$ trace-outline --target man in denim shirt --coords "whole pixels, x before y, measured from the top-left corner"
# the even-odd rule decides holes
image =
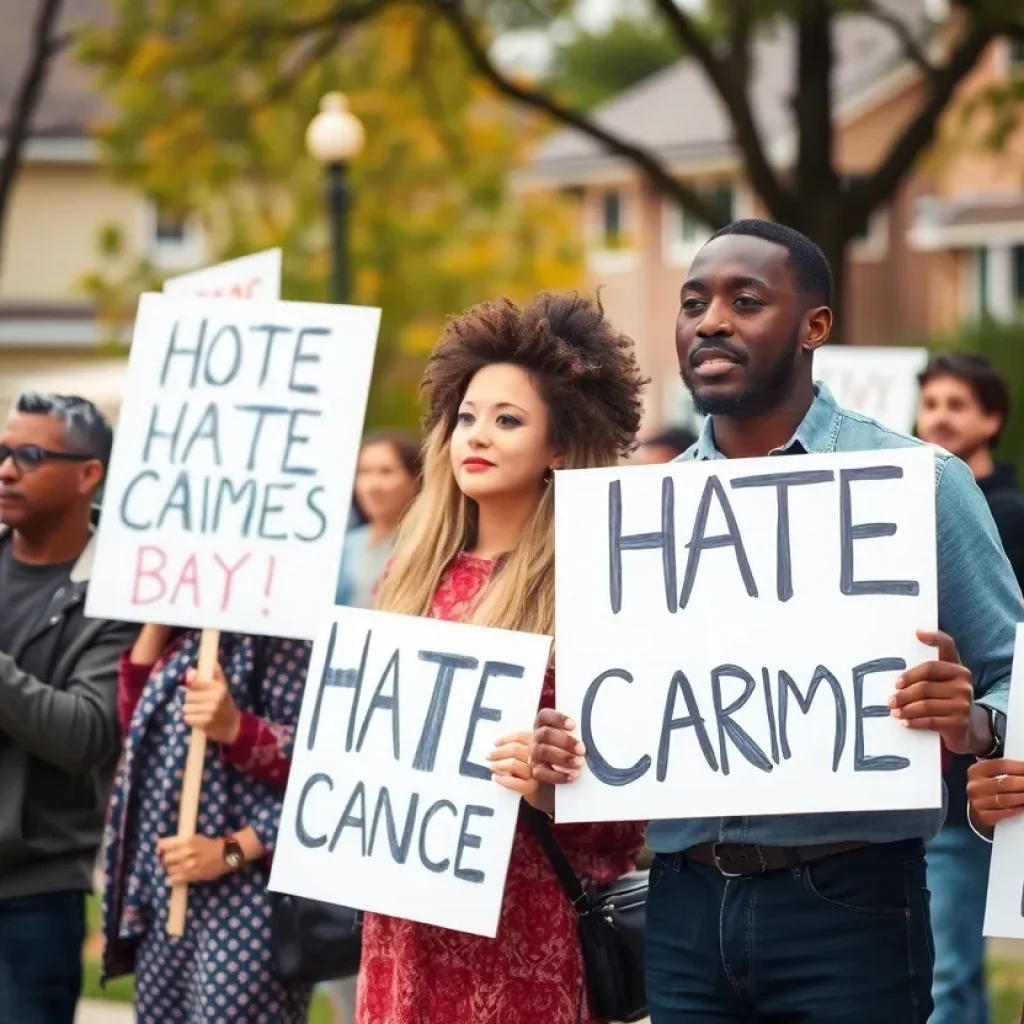
[[[648,993],[653,1024],[774,1021],[804,1021],[816,1024],[924,1024],[931,1012],[932,952],[923,843],[939,830],[941,810],[657,821],[650,825],[647,845],[655,851],[647,913]],[[824,385],[812,383],[812,357],[831,332],[831,274],[822,252],[800,233],[765,221],[739,221],[722,230],[697,254],[683,289],[675,339],[682,374],[699,411],[709,414],[700,437],[681,461],[900,448],[921,443],[838,406]],[[938,731],[949,750],[988,758],[1001,754],[1015,628],[1024,607],[984,498],[965,463],[936,448],[937,545],[939,632],[917,634],[936,651],[935,660],[912,668],[897,681],[890,707],[908,727]],[[530,749],[535,775],[543,784],[573,781],[582,766],[583,747],[569,733],[564,715],[541,711]],[[722,628],[743,629],[722,609]]]

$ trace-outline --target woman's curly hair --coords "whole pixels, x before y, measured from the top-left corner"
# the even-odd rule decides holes
[[[549,411],[552,445],[560,450],[583,449],[613,458],[626,456],[635,448],[642,410],[642,393],[647,381],[640,372],[632,341],[612,326],[598,299],[590,300],[576,293],[560,294],[542,293],[523,308],[508,299],[483,303],[450,320],[429,359],[421,386],[429,402],[424,425],[428,433],[442,420],[450,433],[455,427],[459,405],[473,376],[483,367],[497,363],[512,363],[530,373]]]

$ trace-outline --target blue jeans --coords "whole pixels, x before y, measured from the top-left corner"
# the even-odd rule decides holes
[[[30,897],[0,900],[0,1021],[4,1024],[73,1024],[82,984],[82,948],[85,936],[85,893],[79,891],[48,893]]]
[[[674,856],[654,858],[647,909],[647,982],[652,1024],[905,1024],[926,1024],[932,1009],[931,991],[933,960],[923,846],[920,841],[873,845],[758,877],[727,879],[715,868]]]
[[[945,826],[926,848],[929,887],[932,893],[932,915],[936,954],[933,993],[935,1009],[929,1024],[989,1024],[990,1016],[984,974],[984,939],[982,933],[986,901],[991,847],[973,833],[969,826]]]

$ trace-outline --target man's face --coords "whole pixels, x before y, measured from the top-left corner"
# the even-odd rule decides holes
[[[933,378],[923,385],[920,396],[917,423],[918,434],[922,440],[939,445],[966,461],[981,450],[990,448],[1001,425],[1001,417],[996,413],[986,413],[971,386],[960,378],[949,375],[940,375]]]
[[[743,417],[767,413],[786,397],[795,378],[799,354],[807,338],[803,304],[796,290],[785,249],[760,238],[728,234],[713,240],[703,247],[694,260],[681,293],[681,306],[676,325],[676,348],[681,374],[699,412]]]
[[[36,517],[63,511],[92,494],[103,476],[100,460],[83,458],[67,459],[54,458],[52,453],[68,453],[64,424],[57,419],[43,415],[14,412],[10,417],[0,437],[0,455],[7,455],[0,464],[0,521],[13,528],[21,527]]]

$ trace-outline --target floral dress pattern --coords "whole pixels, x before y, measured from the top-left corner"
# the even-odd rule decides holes
[[[276,975],[271,954],[267,862],[254,863],[215,882],[190,885],[184,937],[172,940],[165,931],[170,888],[157,856],[156,839],[175,834],[189,733],[182,716],[184,672],[197,661],[199,633],[190,630],[178,636],[155,666],[134,666],[122,659],[120,713],[128,735],[112,793],[105,845],[104,928],[104,977],[134,972],[138,1024],[304,1024],[311,996],[309,986],[284,985]],[[234,702],[243,713],[239,738],[231,747],[208,743],[196,832],[219,840],[250,825],[269,854],[273,851],[310,646],[296,641],[222,634],[219,657]]]
[[[522,813],[516,830],[497,935],[492,939],[376,914],[365,916],[356,1024],[593,1024],[584,991],[582,959],[575,914]],[[578,873],[598,884],[610,882],[633,868],[633,857],[642,847],[644,824],[620,823],[555,825],[556,836]],[[494,564],[462,554],[449,566],[436,592],[430,615],[444,620],[465,620]],[[541,704],[552,707],[554,698],[553,674],[547,674]]]

